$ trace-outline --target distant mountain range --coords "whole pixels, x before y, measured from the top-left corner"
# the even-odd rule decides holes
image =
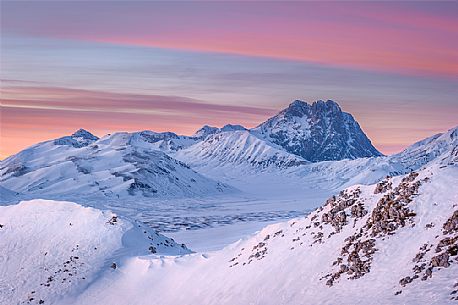
[[[169,156],[161,150],[155,149],[150,142],[157,140],[154,133],[116,133],[99,139],[88,132],[83,130],[79,130],[70,136],[37,144],[1,162],[0,169],[2,182],[2,186],[26,194],[69,195],[79,194],[83,196],[91,194],[118,198],[125,196],[141,195],[147,197],[182,197],[210,195],[230,191],[231,187],[207,178],[194,171],[187,165]],[[161,134],[163,140],[167,138],[168,134]]]
[[[399,154],[385,157],[375,148],[351,115],[342,111],[338,104],[333,101],[318,101],[311,104],[296,100],[275,116],[251,130],[239,125],[227,125],[221,128],[204,126],[192,136],[184,136],[169,132],[158,133],[150,131],[116,133],[99,138],[82,129],[68,136],[34,145],[0,162],[0,180],[3,194],[17,193],[67,196],[76,194],[104,196],[115,198],[135,196],[168,198],[205,196],[237,192],[236,188],[219,181],[221,171],[227,172],[226,176],[243,181],[245,173],[258,174],[264,172],[287,173],[310,177],[309,183],[325,183],[336,187],[350,183],[373,183],[387,175],[403,174],[416,169],[443,155],[453,159],[457,153],[457,129],[420,141]],[[271,176],[280,180],[279,176]]]

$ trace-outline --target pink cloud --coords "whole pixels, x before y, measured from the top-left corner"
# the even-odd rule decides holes
[[[458,76],[458,19],[445,15],[431,13],[424,9],[416,9],[415,3],[411,5],[392,3],[318,3],[312,2],[276,3],[183,3],[179,6],[173,5],[134,2],[130,5],[114,4],[103,10],[96,9],[96,4],[81,3],[69,10],[70,4],[53,4],[53,10],[38,9],[25,20],[14,21],[7,18],[5,29],[34,35],[122,45],[166,48],[256,56],[261,56],[370,70],[394,72],[404,74],[437,75],[452,77]],[[127,22],[118,22],[121,17]]]
[[[75,89],[44,87],[9,87],[2,89],[2,108],[0,158],[4,158],[39,141],[47,140],[71,133],[78,128],[85,128],[99,135],[120,131],[152,130],[160,132],[165,131],[172,131],[182,134],[192,134],[204,124],[220,126],[229,123],[234,123],[252,127],[277,111],[272,109],[243,106],[220,105],[183,97],[151,95],[123,94]]]

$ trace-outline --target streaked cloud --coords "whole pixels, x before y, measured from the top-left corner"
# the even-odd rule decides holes
[[[457,77],[458,57],[456,50],[458,43],[458,17],[442,12],[447,9],[456,10],[458,6],[455,2],[441,4],[444,8],[441,12],[430,8],[433,4],[378,2],[373,3],[351,2],[340,3],[298,2],[250,2],[246,3],[226,2],[184,2],[177,5],[173,2],[90,2],[6,2],[3,26],[7,32],[53,38],[100,42],[132,46],[143,46],[268,57],[311,62],[329,65],[400,73]]]
[[[0,157],[5,157],[32,144],[37,141],[43,141],[58,136],[71,133],[78,128],[86,128],[98,135],[119,131],[136,131],[140,130],[171,131],[183,134],[192,134],[205,123],[220,126],[230,122],[252,127],[277,111],[274,109],[236,105],[219,105],[184,97],[113,93],[98,91],[62,88],[21,86],[17,87],[3,87],[0,93],[2,97],[1,144]]]

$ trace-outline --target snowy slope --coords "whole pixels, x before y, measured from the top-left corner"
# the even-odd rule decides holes
[[[433,136],[420,141],[412,145],[400,153],[389,157],[393,162],[398,162],[408,169],[417,169],[432,162],[441,163],[445,164],[458,162],[458,125],[444,133],[437,134]]]
[[[123,265],[124,256],[155,254],[180,255],[191,252],[183,245],[178,245],[172,240],[160,235],[138,223],[132,223],[108,211],[101,211],[68,202],[34,200],[7,207],[0,207],[0,304],[57,304],[62,296],[78,293],[105,272],[112,272],[111,266],[114,262],[118,268]]]
[[[351,114],[342,111],[337,103],[331,100],[325,101],[316,101],[312,105],[297,99],[277,115],[267,120],[251,131],[264,137],[265,139],[281,146],[287,151],[313,162],[333,160],[352,159],[364,157],[380,156],[381,154],[371,143]]]
[[[21,196],[21,194],[17,192],[15,192],[2,186],[0,186],[0,203],[5,202],[12,202],[19,199]]]
[[[283,169],[291,167],[296,167],[308,163],[300,157],[296,156],[284,151],[282,148],[261,139],[252,134],[248,130],[241,131],[224,131],[209,135],[202,141],[185,149],[179,151],[173,156],[197,169],[202,166],[213,167],[238,166],[246,166],[247,168],[266,169],[270,168]]]
[[[196,254],[179,258],[167,257],[159,259],[133,258],[126,263],[119,274],[108,275],[93,285],[77,299],[72,298],[66,303],[87,304],[148,304],[153,300],[157,305],[174,304],[264,304],[455,304],[458,292],[458,189],[449,187],[458,184],[458,171],[455,165],[444,166],[434,165],[419,172],[387,179],[376,185],[365,186],[361,185],[354,186],[329,199],[323,207],[305,217],[269,226],[253,236],[219,251],[203,255]]]
[[[191,169],[185,164],[174,159],[153,147],[156,143],[152,143],[153,133],[120,133],[109,135],[85,145],[74,145],[67,139],[63,144],[61,139],[40,143],[13,156],[8,158],[0,163],[0,172],[2,186],[25,194],[68,195],[80,194],[86,196],[90,195],[114,197],[122,197],[139,195],[147,197],[163,197],[204,196],[228,192],[232,189],[220,183],[204,177]]]
[[[188,163],[207,176],[230,184],[246,192],[254,192],[258,189],[257,196],[283,196],[294,192],[301,196],[307,196],[306,193],[315,190],[326,190],[329,194],[355,184],[369,184],[376,183],[387,175],[394,176],[408,173],[413,170],[418,170],[428,165],[437,164],[445,165],[458,162],[458,126],[444,133],[437,135],[414,144],[397,155],[342,160],[338,161],[304,162],[297,166],[284,167],[276,171],[261,172],[252,166],[243,168],[237,165],[246,155],[239,152],[233,155],[241,158],[227,158],[220,162],[210,162],[213,156],[218,156],[222,154],[229,156],[234,149],[234,143],[219,141],[214,143],[207,149],[202,145],[205,141],[197,144],[199,148],[194,151],[190,151],[194,146],[177,153],[178,158]],[[200,162],[200,155],[205,151],[205,162]],[[261,139],[261,143],[269,147],[268,142]],[[258,139],[254,134],[250,133],[253,138]]]

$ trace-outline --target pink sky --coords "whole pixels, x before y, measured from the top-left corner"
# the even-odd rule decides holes
[[[114,131],[147,129],[190,134],[204,124],[223,125],[227,123],[237,123],[253,127],[286,106],[292,100],[298,98],[312,102],[316,99],[334,99],[348,112],[354,114],[377,148],[387,154],[399,151],[413,142],[456,125],[458,76],[458,4],[451,2],[257,2],[161,2],[135,1],[31,2],[20,1],[2,3],[1,21],[2,109],[0,159],[36,142],[68,134],[79,128],[85,128],[99,135]]]

